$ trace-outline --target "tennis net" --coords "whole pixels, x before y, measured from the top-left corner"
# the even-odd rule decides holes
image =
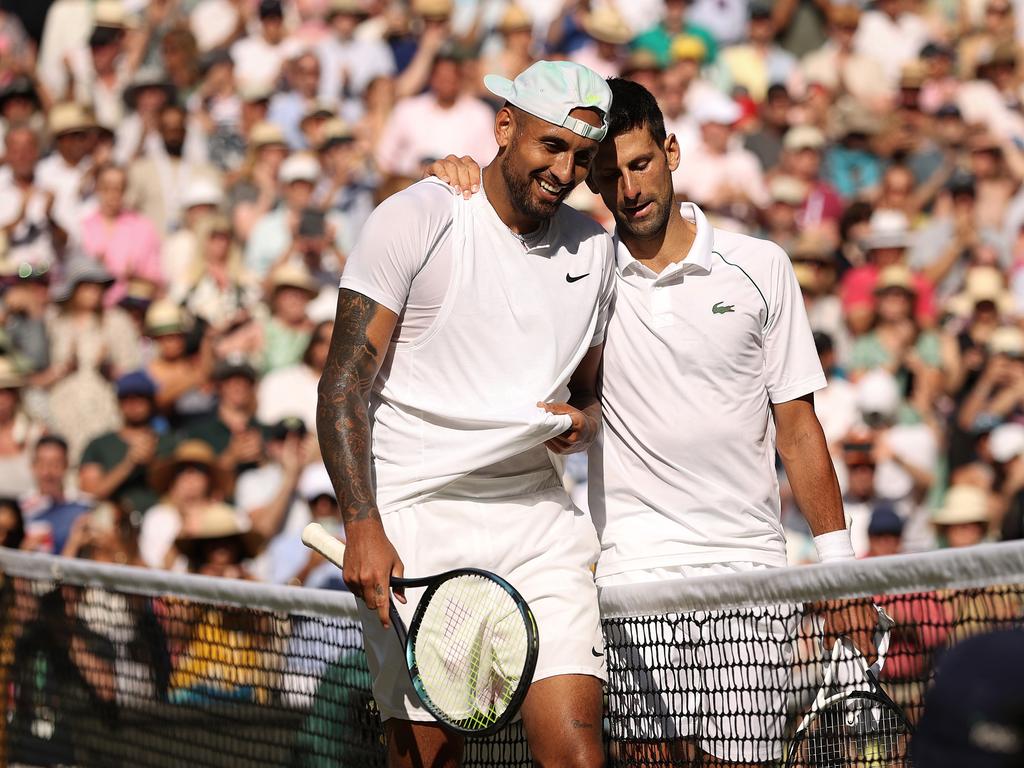
[[[18,766],[154,766],[384,766],[385,752],[353,598],[347,594],[181,575],[0,550],[0,683],[5,711],[0,723],[0,764]],[[822,616],[829,611],[855,618],[869,615],[850,608],[874,600],[896,621],[882,677],[883,688],[916,723],[935,662],[945,649],[969,635],[1024,623],[1024,542],[960,550],[687,580],[684,584],[624,585],[601,592],[609,673],[604,728],[610,766],[692,765],[706,752],[724,759],[782,764],[784,747],[821,684]],[[530,766],[520,723],[499,734],[467,745],[467,766]]]

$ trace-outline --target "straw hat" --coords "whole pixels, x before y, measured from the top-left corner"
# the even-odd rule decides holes
[[[995,329],[988,342],[988,350],[991,355],[1001,354],[1016,357],[1024,356],[1024,333],[1018,328],[1011,326],[1006,326]]]
[[[936,525],[951,525],[973,523],[988,523],[990,519],[989,503],[988,496],[984,490],[975,486],[967,485],[954,485],[948,490],[943,506],[932,513],[932,523]]]
[[[284,133],[277,125],[267,122],[260,122],[252,126],[249,137],[249,144],[251,148],[258,149],[266,146],[275,145],[288,146]]]
[[[157,293],[157,286],[153,281],[140,278],[132,278],[125,284],[125,293],[119,304],[123,306],[147,308],[154,299]]]
[[[326,17],[329,19],[337,15],[366,16],[368,13],[363,0],[331,0],[327,10]]]
[[[185,333],[189,330],[190,322],[182,307],[168,299],[163,299],[153,303],[146,312],[144,326],[144,335],[154,338],[169,335]]]
[[[899,88],[910,89],[920,89],[927,78],[928,73],[927,68],[924,62],[920,60],[912,60],[903,64],[901,68],[899,83]]]
[[[801,234],[791,250],[791,257],[796,260],[807,261],[814,261],[829,264],[833,264],[833,248],[827,239],[818,232],[809,231]]]
[[[269,276],[269,283],[272,294],[283,287],[290,287],[302,290],[314,297],[319,294],[319,287],[305,267],[292,262],[287,262],[273,269]]]
[[[0,390],[20,389],[26,384],[25,379],[12,360],[8,356],[0,357]]]
[[[324,151],[339,144],[348,143],[354,140],[355,135],[350,125],[339,118],[331,118],[323,125],[323,137],[317,148],[318,151]]]
[[[798,151],[806,149],[820,150],[824,147],[826,142],[824,134],[820,130],[813,126],[807,125],[800,125],[789,129],[784,136],[783,143],[784,148],[789,151]]]
[[[311,119],[317,118],[328,119],[335,118],[336,114],[334,108],[326,102],[317,101],[310,105],[300,119],[300,125]]]
[[[633,33],[616,10],[610,6],[602,6],[598,10],[588,13],[583,20],[584,31],[591,37],[598,41],[618,45],[628,43],[633,37]]]
[[[210,505],[203,510],[198,527],[194,530],[180,533],[175,542],[176,548],[190,560],[194,560],[198,557],[202,542],[237,537],[242,545],[245,559],[255,557],[261,550],[264,543],[261,536],[252,530],[251,524],[247,519],[240,517],[236,510],[224,503],[218,502]]]
[[[623,76],[640,72],[660,72],[663,68],[657,56],[651,51],[647,49],[641,48],[632,51],[629,56],[623,64],[621,70]]]
[[[900,264],[895,264],[885,268],[880,272],[875,288],[875,293],[879,293],[891,289],[896,288],[912,294],[916,294],[916,290],[913,279],[913,275],[909,268]]]
[[[88,131],[96,127],[96,122],[83,106],[75,102],[63,102],[55,105],[50,109],[48,120],[48,128],[51,135],[55,138],[68,133]]]
[[[958,306],[961,305],[970,313],[979,302],[989,301],[995,304],[999,312],[1004,314],[1012,312],[1014,305],[1013,297],[1006,287],[1002,271],[996,267],[979,265],[970,267],[967,271],[964,280],[964,290],[952,298]]]
[[[171,456],[156,461],[149,470],[149,484],[160,493],[167,492],[181,468],[185,465],[193,464],[205,467],[209,473],[212,487],[211,492],[215,494],[225,494],[230,486],[230,476],[217,464],[217,455],[207,442],[196,439],[181,441]]]
[[[200,206],[210,206],[219,207],[223,202],[224,195],[222,187],[209,178],[200,176],[189,180],[182,195],[181,204],[184,209]]]
[[[529,14],[518,5],[510,4],[506,9],[496,29],[501,33],[506,34],[517,31],[528,30],[532,30],[533,21]]]
[[[94,7],[93,21],[95,27],[104,27],[116,29],[121,29],[129,26],[128,16],[121,0],[98,0]]]
[[[115,279],[106,269],[103,265],[85,256],[77,256],[72,260],[67,269],[64,282],[54,288],[51,297],[55,303],[64,303],[70,299],[79,285],[84,284],[97,284],[108,287],[114,283]]]
[[[788,175],[778,175],[769,182],[769,190],[772,201],[800,207],[807,198],[808,191],[806,183],[796,177]]]
[[[411,11],[416,15],[431,18],[449,17],[453,12],[454,7],[453,0],[413,0]]]

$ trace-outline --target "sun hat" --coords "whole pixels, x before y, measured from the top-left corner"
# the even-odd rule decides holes
[[[693,60],[698,62],[702,62],[706,59],[708,51],[705,42],[700,38],[694,35],[679,35],[672,42],[670,49],[670,57],[673,62],[685,60]]]
[[[305,267],[293,262],[287,262],[272,270],[268,279],[271,295],[281,288],[288,287],[300,289],[314,296],[319,295],[319,287],[309,272]]]
[[[331,0],[326,11],[326,18],[330,19],[337,15],[364,16],[368,15],[368,11],[363,0]]]
[[[632,31],[613,6],[603,5],[596,10],[585,15],[583,19],[583,29],[591,37],[598,41],[618,45],[628,43],[633,37]]]
[[[309,465],[305,468],[300,476],[297,486],[298,495],[309,503],[321,496],[327,496],[336,500],[336,494],[326,468],[322,462]]]
[[[742,108],[733,100],[723,95],[718,95],[701,100],[694,108],[692,114],[693,119],[700,125],[710,124],[733,125],[743,116]]]
[[[54,288],[51,298],[56,303],[64,303],[70,299],[79,285],[84,284],[96,284],[108,287],[114,283],[115,279],[103,265],[84,255],[80,255],[73,258],[69,264],[63,283]]]
[[[216,502],[209,505],[202,511],[198,526],[191,530],[182,531],[175,540],[175,547],[190,560],[195,560],[199,556],[201,542],[229,538],[238,538],[243,547],[245,558],[255,557],[262,550],[263,540],[253,529],[249,520],[239,516],[238,511],[223,502]]]
[[[176,96],[177,89],[164,72],[163,68],[158,66],[145,66],[138,70],[124,91],[123,98],[126,105],[133,109],[136,107],[137,102],[140,91],[151,88],[162,90],[168,102],[173,102]]]
[[[19,389],[26,385],[25,379],[11,358],[6,355],[0,358],[0,390],[4,390]]]
[[[172,300],[162,299],[151,304],[146,313],[144,323],[144,332],[147,337],[156,338],[168,335],[186,333],[190,328],[190,323],[183,308]]]
[[[953,485],[947,492],[943,506],[933,512],[931,520],[934,525],[952,525],[972,523],[989,523],[990,515],[988,495],[983,489],[973,485]]]
[[[916,290],[913,279],[913,274],[907,266],[900,264],[895,264],[882,269],[878,277],[874,291],[876,293],[880,293],[887,290],[896,288],[912,294],[916,294]]]
[[[988,341],[988,350],[991,355],[1001,354],[1013,357],[1021,357],[1024,353],[1024,332],[1013,326],[1006,326],[995,329]]]
[[[282,183],[289,184],[301,181],[316,184],[321,171],[319,161],[312,155],[304,152],[300,152],[291,155],[282,162],[279,172],[279,178]]]
[[[209,472],[214,492],[226,492],[230,484],[230,478],[227,472],[221,468],[217,462],[217,455],[209,444],[200,439],[190,439],[182,442],[176,447],[171,455],[155,462],[150,469],[149,476],[150,485],[159,493],[166,493],[182,466],[192,464],[202,466]]]
[[[989,452],[994,460],[1000,464],[1004,464],[1024,453],[1024,425],[1016,423],[1006,423],[998,426],[990,433],[988,443]]]
[[[56,138],[68,133],[83,132],[88,131],[96,127],[96,122],[84,107],[76,102],[69,102],[56,103],[50,110],[48,117],[48,129],[51,135]]]
[[[826,142],[824,134],[818,128],[808,125],[800,125],[792,128],[787,131],[783,140],[783,148],[790,151],[798,151],[806,149],[813,149],[817,150],[823,148]]]
[[[346,144],[352,142],[355,138],[354,132],[349,124],[339,118],[333,118],[326,121],[323,127],[322,139],[320,143],[317,147],[317,150],[322,152],[340,144]]]
[[[249,137],[249,144],[252,148],[257,149],[267,146],[274,145],[278,145],[287,146],[287,142],[284,134],[281,128],[272,123],[266,122],[258,122],[251,129]]]
[[[625,76],[642,72],[659,72],[664,69],[656,54],[645,48],[639,48],[631,52],[628,57],[623,63],[621,69],[621,76]]]
[[[799,207],[807,199],[808,191],[806,183],[800,179],[791,175],[781,174],[772,179],[769,183],[769,193],[772,201]]]
[[[203,177],[197,177],[189,180],[182,195],[181,204],[184,209],[205,205],[210,206],[219,206],[223,203],[224,195],[222,187],[209,178]]]
[[[964,287],[962,292],[953,297],[958,303],[971,310],[978,304],[985,301],[993,302],[1000,313],[1006,314],[1011,313],[1014,307],[1013,296],[1007,288],[1002,270],[994,266],[976,265],[968,268],[964,277]]]
[[[449,17],[453,13],[454,7],[453,0],[413,0],[411,10],[416,15],[431,18],[436,18]]]
[[[235,353],[217,361],[214,366],[211,376],[212,380],[219,382],[234,377],[242,377],[254,382],[258,379],[257,370],[243,355]]]
[[[484,84],[490,92],[532,115],[560,127],[564,127],[585,138],[602,141],[607,133],[609,112],[612,102],[612,94],[607,82],[596,73],[581,65],[566,61],[542,61],[533,64],[513,80],[494,74],[484,76]],[[594,108],[602,112],[602,125],[597,128],[570,115],[577,108]]]
[[[864,374],[856,384],[855,399],[859,412],[864,415],[879,414],[889,419],[897,413],[902,399],[897,381],[889,372],[881,369],[873,369]]]
[[[899,211],[882,209],[874,212],[871,216],[868,223],[868,234],[863,238],[862,246],[866,251],[893,248],[906,248],[910,246],[913,240],[908,220],[905,214]]]
[[[529,14],[517,4],[510,4],[506,9],[497,27],[498,31],[504,34],[522,30],[531,30],[533,23]]]

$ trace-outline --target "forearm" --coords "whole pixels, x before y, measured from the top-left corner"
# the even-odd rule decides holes
[[[97,477],[81,478],[81,485],[82,490],[97,499],[109,499],[116,490],[128,479],[135,467],[134,461],[127,456],[108,472]]]
[[[292,473],[285,476],[278,491],[269,503],[249,510],[249,517],[254,531],[267,541],[279,533],[282,523],[289,508],[297,485],[298,474]]]
[[[779,441],[778,448],[796,503],[809,525],[814,536],[846,528],[841,493],[825,438],[818,422],[815,418],[812,424],[801,425],[794,433]]]

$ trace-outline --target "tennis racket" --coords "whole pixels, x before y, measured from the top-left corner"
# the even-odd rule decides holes
[[[786,768],[910,768],[908,747],[912,729],[903,711],[884,691],[878,681],[889,639],[889,630],[886,626],[878,643],[879,659],[871,668],[846,636],[837,638],[823,675],[823,681],[810,710],[802,720],[787,749]],[[837,681],[843,665],[855,672],[856,681],[841,684]],[[881,622],[891,624],[891,619],[880,612]]]
[[[533,678],[538,652],[538,632],[534,616],[522,596],[505,579],[484,570],[463,568],[424,578],[391,578],[391,587],[425,588],[408,629],[390,599],[389,613],[392,624],[405,651],[407,667],[414,690],[428,712],[444,726],[459,734],[481,736],[498,731],[516,715]],[[341,569],[345,545],[316,523],[310,523],[302,532],[302,541]]]

